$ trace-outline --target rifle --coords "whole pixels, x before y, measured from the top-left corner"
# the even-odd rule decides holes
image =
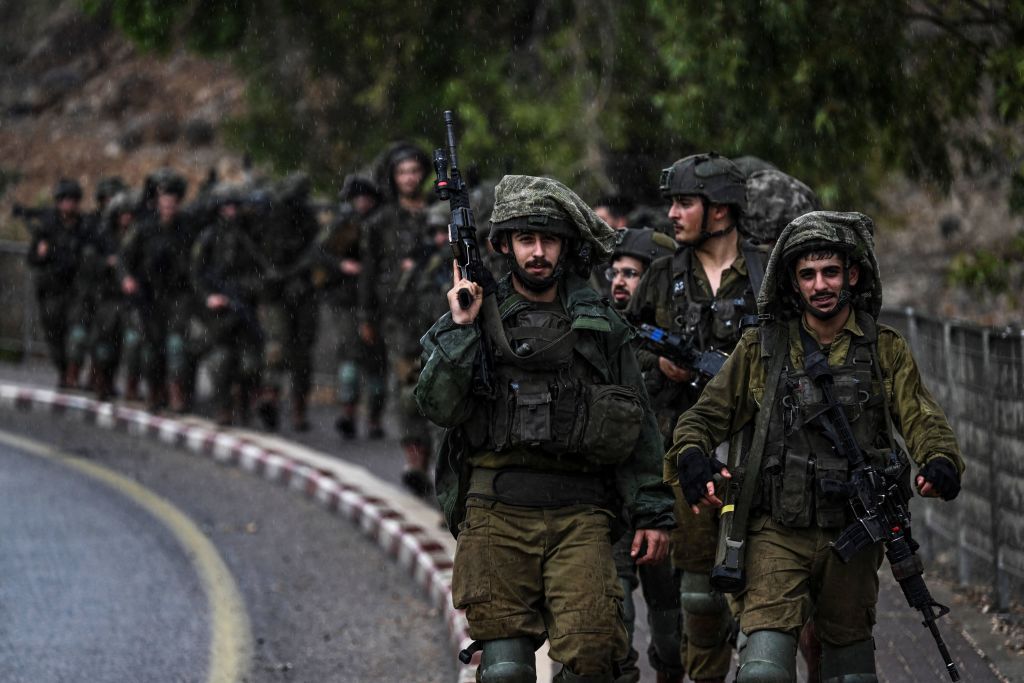
[[[691,340],[677,334],[673,334],[661,328],[644,323],[640,325],[637,334],[641,347],[667,359],[677,366],[695,369],[697,373],[691,384],[697,389],[702,380],[707,380],[715,376],[721,369],[728,357],[725,353],[716,350],[700,351]]]
[[[890,567],[910,606],[921,612],[924,626],[929,629],[939,651],[950,679],[955,682],[960,676],[938,629],[935,620],[949,613],[949,608],[936,602],[930,593],[923,579],[923,565],[916,553],[919,546],[912,538],[910,513],[907,506],[912,495],[906,476],[908,465],[895,451],[890,452],[888,462],[882,469],[870,465],[854,436],[848,418],[832,392],[833,378],[826,357],[801,327],[804,345],[806,372],[820,389],[828,407],[822,418],[825,435],[832,443],[835,451],[849,459],[851,473],[849,482],[821,482],[821,494],[827,497],[847,496],[855,518],[854,522],[841,532],[831,547],[841,561],[847,563],[860,551],[879,542],[883,543]]]
[[[477,230],[470,202],[468,185],[463,181],[457,158],[453,111],[445,111],[446,147],[434,149],[433,160],[436,174],[435,191],[440,201],[448,201],[451,212],[449,227],[449,243],[462,277],[482,286],[484,300],[478,320],[474,324],[497,348],[492,349],[490,344],[480,344],[478,355],[474,363],[474,394],[492,397],[494,389],[493,373],[494,353],[513,355],[502,327],[495,296],[497,285],[481,256],[477,240]],[[464,310],[470,308],[473,302],[469,290],[463,287],[458,293],[458,304]]]

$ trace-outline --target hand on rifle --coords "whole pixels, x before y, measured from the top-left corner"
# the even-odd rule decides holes
[[[460,325],[468,325],[473,323],[481,310],[483,298],[483,289],[477,284],[466,278],[463,278],[457,262],[453,262],[454,271],[453,278],[453,288],[448,291],[447,296],[453,321]],[[459,292],[464,289],[468,291],[471,297],[471,303],[468,309],[463,309],[459,302]]]
[[[670,380],[677,383],[685,383],[691,381],[693,374],[692,370],[678,366],[664,357],[658,357],[658,364],[659,370]]]
[[[697,447],[690,447],[678,456],[677,465],[680,486],[684,497],[694,514],[700,514],[700,507],[722,507],[723,502],[717,495],[714,479],[715,469],[718,468],[718,474],[725,479],[731,479],[732,475],[725,465],[704,455]]]

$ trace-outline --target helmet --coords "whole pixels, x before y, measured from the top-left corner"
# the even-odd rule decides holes
[[[778,169],[773,164],[758,157],[750,155],[733,158],[732,160],[745,176],[749,178],[754,173],[760,171]]]
[[[783,230],[767,264],[764,283],[758,298],[759,313],[775,315],[787,308],[798,311],[802,300],[793,292],[792,281],[794,264],[801,257],[813,251],[831,251],[843,254],[848,268],[853,264],[858,265],[860,276],[856,286],[844,289],[843,298],[877,318],[881,308],[882,294],[873,238],[874,224],[866,215],[854,212],[813,211],[802,215],[795,219]]]
[[[127,186],[120,176],[109,176],[101,179],[96,186],[95,195],[96,201],[101,203],[105,201],[109,200],[117,194],[127,189]]]
[[[162,167],[152,174],[153,186],[157,194],[167,194],[174,195],[181,199],[185,196],[187,189],[187,181],[183,175],[168,167]]]
[[[398,141],[386,148],[375,164],[375,176],[377,187],[388,192],[391,198],[397,198],[397,189],[395,184],[394,173],[398,164],[409,159],[414,159],[419,162],[426,176],[432,167],[430,158],[425,151],[415,144],[405,141]]]
[[[210,194],[214,206],[218,208],[227,204],[243,205],[245,199],[243,189],[240,185],[232,183],[225,183],[221,182],[214,186]]]
[[[74,180],[66,178],[60,178],[56,184],[53,191],[53,197],[56,202],[66,198],[81,200],[82,196],[82,189],[79,183]]]
[[[561,183],[550,178],[519,175],[507,175],[495,187],[495,202],[491,217],[492,226],[489,238],[494,250],[500,252],[502,241],[514,231],[527,231],[555,235],[565,239],[568,249],[563,248],[562,255],[553,275],[543,282],[531,281],[531,276],[523,272],[510,254],[510,264],[519,281],[529,288],[546,289],[562,274],[563,260],[571,260],[577,272],[588,274],[593,263],[605,261],[611,254],[615,233],[578,195]]]
[[[308,175],[304,172],[299,171],[290,173],[278,183],[277,192],[278,197],[281,201],[288,202],[297,202],[304,201],[309,195],[312,189],[312,184]]]
[[[732,161],[714,152],[685,157],[662,171],[659,187],[662,196],[666,198],[682,195],[694,195],[699,196],[709,203],[731,205],[741,212],[746,209],[746,191],[744,174]]]
[[[657,258],[674,253],[677,245],[673,239],[650,228],[630,229],[618,231],[616,244],[611,257],[612,261],[622,256],[632,257],[647,265]]]
[[[775,169],[757,170],[748,177],[746,184],[747,209],[741,217],[739,224],[740,231],[752,239],[763,244],[771,244],[777,239],[783,228],[800,215],[812,211],[820,210],[820,203],[815,193],[806,185],[795,178]]]
[[[352,174],[346,177],[342,188],[339,194],[339,198],[343,201],[348,202],[359,196],[371,196],[379,202],[382,200],[381,194],[376,185],[369,177]]]
[[[113,215],[118,215],[124,213],[135,213],[139,205],[139,194],[130,190],[125,189],[117,193],[111,197],[106,207],[106,214]]]

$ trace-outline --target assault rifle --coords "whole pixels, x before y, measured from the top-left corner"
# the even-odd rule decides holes
[[[480,344],[480,351],[475,362],[474,383],[474,393],[489,397],[493,392],[493,352],[512,354],[502,328],[495,298],[497,286],[493,276],[482,259],[477,239],[477,230],[470,202],[468,185],[463,180],[457,157],[453,111],[445,111],[446,147],[434,149],[433,160],[436,174],[435,191],[440,201],[448,201],[451,212],[450,222],[448,228],[450,245],[462,277],[480,285],[483,291],[483,304],[477,323],[484,334],[497,348],[492,350],[491,344]],[[464,310],[470,308],[473,302],[469,289],[463,288],[458,293],[458,304]]]
[[[641,347],[657,355],[667,359],[677,366],[694,369],[697,373],[692,382],[695,387],[699,386],[700,382],[714,377],[721,369],[728,357],[725,353],[716,350],[700,351],[692,341],[680,335],[671,333],[661,328],[647,324],[640,324],[637,334]]]
[[[907,506],[912,494],[907,476],[908,464],[893,451],[884,467],[878,468],[868,463],[864,453],[854,436],[848,418],[833,394],[833,378],[826,356],[810,340],[803,329],[806,372],[820,389],[828,407],[821,420],[825,434],[837,452],[849,460],[851,473],[849,482],[822,481],[819,493],[826,497],[847,497],[855,519],[853,523],[842,531],[831,547],[842,562],[847,563],[861,550],[882,542],[894,577],[899,584],[910,606],[921,612],[924,626],[928,628],[942,657],[950,679],[955,682],[960,676],[938,629],[935,620],[949,613],[949,608],[936,602],[930,593],[923,579],[923,565],[916,553],[919,546],[912,538],[910,514]]]

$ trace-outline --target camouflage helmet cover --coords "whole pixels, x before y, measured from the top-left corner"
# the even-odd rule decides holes
[[[856,263],[860,270],[860,279],[853,291],[853,306],[867,311],[876,319],[880,312],[882,303],[882,292],[878,265],[874,251],[874,224],[868,216],[855,212],[814,211],[800,216],[791,222],[782,232],[767,264],[763,283],[758,298],[759,314],[785,317],[799,310],[799,299],[793,290],[791,273],[795,259],[811,250],[833,250],[845,254],[850,264]]]
[[[612,261],[623,256],[635,258],[647,266],[657,258],[673,254],[677,246],[674,240],[666,235],[649,228],[632,228],[618,231],[615,244],[611,258]]]
[[[211,196],[214,206],[219,207],[229,204],[233,204],[240,205],[244,203],[245,194],[242,185],[235,183],[229,183],[221,182],[216,185],[211,192]]]
[[[513,230],[526,230],[558,235],[570,239],[580,239],[592,247],[591,262],[596,263],[605,261],[611,256],[616,234],[577,194],[560,182],[549,178],[520,175],[505,175],[495,188],[495,202],[491,217],[490,241],[497,251],[500,247],[501,233]]]
[[[108,176],[101,179],[97,184],[95,191],[95,199],[99,202],[111,199],[115,195],[127,189],[127,186],[120,176]]]
[[[776,169],[757,170],[748,177],[746,183],[746,210],[739,220],[739,228],[742,233],[762,244],[769,244],[775,241],[785,226],[802,214],[822,209],[817,195],[805,184],[793,177]]]
[[[125,189],[112,196],[106,207],[105,215],[119,215],[125,213],[136,213],[139,207],[141,196],[141,192]]]
[[[177,196],[179,199],[183,198],[187,190],[187,181],[183,175],[176,171],[168,167],[163,167],[154,172],[152,176],[153,186],[157,194],[168,194]]]
[[[65,198],[69,198],[77,200],[81,200],[82,196],[82,189],[79,183],[73,179],[61,178],[56,184],[53,191],[53,197],[55,201],[59,201]]]
[[[662,171],[659,187],[662,196],[666,198],[683,195],[697,195],[714,204],[732,205],[742,212],[746,210],[746,194],[745,175],[731,160],[714,152],[688,156],[681,159]]]

